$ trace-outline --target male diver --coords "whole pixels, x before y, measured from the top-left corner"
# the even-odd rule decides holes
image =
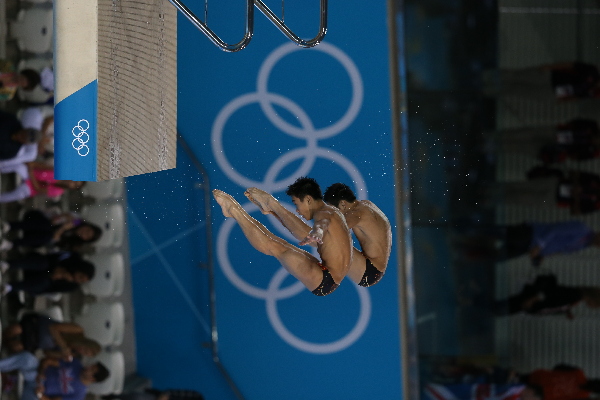
[[[271,194],[256,188],[249,188],[245,193],[249,200],[257,204],[263,214],[274,214],[299,242],[299,245],[312,245],[317,247],[321,262],[311,254],[274,235],[263,225],[249,215],[233,197],[220,190],[213,190],[213,195],[222,209],[224,216],[234,218],[253,247],[264,254],[274,256],[290,274],[300,281],[315,295],[324,296],[334,292],[348,272],[352,262],[353,251],[351,235],[344,218],[338,209],[326,204],[323,200],[321,190],[317,182],[313,178],[301,177],[288,187],[286,194],[290,196],[298,214],[305,219],[315,221],[312,228],[283,206]]]
[[[391,250],[392,235],[389,221],[383,212],[373,203],[367,200],[357,200],[355,195],[349,187],[342,183],[335,183],[327,188],[323,198],[326,203],[339,209],[345,217],[348,226],[354,233],[360,245],[362,252],[353,247],[353,260],[347,275],[353,281],[362,287],[369,287],[379,282],[386,270]]]

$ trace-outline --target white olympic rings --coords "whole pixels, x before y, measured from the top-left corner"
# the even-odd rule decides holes
[[[243,188],[255,186],[272,193],[283,190],[299,176],[307,176],[318,158],[330,160],[345,170],[355,184],[358,191],[365,197],[367,193],[365,181],[355,165],[343,155],[329,148],[319,147],[318,141],[338,135],[350,126],[356,118],[362,106],[363,94],[363,86],[360,73],[351,59],[338,48],[328,43],[323,43],[310,50],[302,50],[290,43],[281,46],[273,51],[263,62],[258,73],[256,92],[243,94],[233,99],[223,107],[215,119],[211,134],[213,155],[222,172],[232,181]],[[317,129],[308,115],[296,102],[279,94],[268,92],[268,81],[275,64],[285,56],[296,51],[321,51],[333,57],[343,66],[349,76],[352,87],[352,98],[344,115],[336,122],[326,127]],[[367,289],[355,285],[360,303],[359,315],[351,331],[337,340],[326,343],[312,343],[304,340],[291,333],[285,326],[279,316],[276,302],[296,295],[305,289],[302,283],[298,281],[286,287],[280,287],[288,273],[282,266],[277,270],[266,289],[255,286],[242,279],[233,268],[228,249],[230,235],[236,224],[233,219],[228,219],[220,226],[217,238],[217,258],[223,272],[232,285],[248,296],[265,300],[267,316],[274,330],[286,343],[304,352],[322,354],[338,352],[348,347],[361,337],[368,325],[371,313],[371,300]],[[270,122],[282,133],[306,141],[306,146],[283,154],[273,161],[262,182],[251,179],[234,169],[227,158],[223,140],[223,135],[226,123],[240,108],[257,102]],[[273,105],[283,108],[293,115],[298,125],[293,125],[283,120],[274,109]],[[281,172],[291,163],[301,159],[300,165],[286,177],[280,177]],[[249,212],[254,212],[259,209],[252,203],[242,205]]]
[[[90,138],[87,132],[90,125],[88,121],[84,119],[78,121],[78,124],[72,128],[72,133],[75,137],[72,142],[72,147],[77,151],[80,156],[87,156],[90,150],[86,143],[88,142]]]

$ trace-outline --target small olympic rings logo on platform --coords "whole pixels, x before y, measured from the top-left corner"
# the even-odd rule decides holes
[[[321,52],[333,58],[346,70],[351,86],[351,95],[348,107],[340,119],[323,128],[318,128],[308,114],[299,104],[288,97],[269,91],[268,82],[274,67],[282,58],[300,49],[290,42],[276,49],[265,59],[258,72],[256,91],[243,94],[233,99],[222,108],[216,117],[212,129],[212,146],[215,159],[222,172],[233,182],[244,188],[255,186],[272,193],[283,190],[299,176],[308,175],[313,169],[318,158],[329,160],[347,173],[363,197],[367,194],[366,183],[358,168],[347,158],[330,147],[322,147],[318,141],[342,134],[354,121],[361,110],[363,98],[363,85],[360,73],[353,61],[342,50],[328,43],[322,43],[311,51]],[[217,238],[217,256],[221,269],[230,283],[240,291],[253,298],[264,300],[268,319],[275,332],[289,345],[303,352],[318,354],[329,354],[345,350],[360,338],[368,326],[371,315],[371,298],[366,288],[354,285],[360,305],[354,326],[339,338],[328,342],[310,342],[294,334],[284,323],[277,306],[279,301],[293,297],[306,290],[299,281],[287,286],[283,284],[288,272],[281,266],[270,280],[267,288],[262,288],[244,280],[234,269],[235,262],[230,259],[230,237],[236,224],[233,219],[228,219],[220,226]],[[229,161],[223,136],[228,121],[234,117],[237,111],[253,103],[257,103],[269,121],[280,133],[305,142],[305,146],[284,153],[272,162],[262,180],[257,180],[244,175],[249,171],[237,171]],[[296,118],[298,125],[291,124],[281,117],[275,106],[285,109]],[[250,213],[259,210],[253,203],[241,204]],[[284,229],[276,224],[275,228],[285,237]],[[294,172],[285,169],[290,165],[296,165]],[[286,171],[289,175],[282,177],[281,171]]]
[[[87,132],[90,126],[89,122],[85,119],[81,119],[76,126],[72,128],[72,133],[75,137],[72,142],[72,147],[77,151],[80,156],[87,156],[90,150],[86,143],[88,142],[90,138]]]

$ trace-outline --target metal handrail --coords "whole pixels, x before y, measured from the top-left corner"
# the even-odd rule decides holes
[[[328,0],[321,0],[320,5],[320,24],[319,33],[313,38],[309,40],[304,40],[299,37],[286,26],[283,20],[276,16],[265,4],[262,0],[254,0],[255,5],[284,35],[297,44],[302,47],[308,48],[316,46],[322,41],[326,34],[327,30],[327,12],[328,6],[327,4]]]
[[[216,293],[214,279],[214,261],[211,216],[211,201],[212,195],[210,189],[209,177],[207,172],[190,147],[186,140],[178,133],[177,138],[180,146],[190,159],[193,165],[201,175],[203,180],[205,214],[206,220],[207,260],[209,276],[210,309],[211,331],[211,351],[213,361],[238,399],[244,400],[243,395],[221,362],[218,352],[218,332],[216,318]]]
[[[262,0],[247,0],[246,19],[246,31],[243,39],[239,42],[235,44],[229,44],[225,42],[209,28],[207,24],[201,20],[180,0],[169,0],[186,18],[218,47],[222,50],[228,52],[236,52],[245,48],[249,43],[253,36],[254,22],[254,5],[287,37],[301,47],[308,48],[318,45],[325,37],[327,30],[327,20],[328,0],[320,0],[320,25],[318,34],[314,38],[307,40],[303,40],[285,25],[285,22],[271,11]]]
[[[254,22],[254,7],[253,0],[247,0],[245,34],[242,40],[235,44],[229,44],[225,42],[209,28],[207,24],[199,19],[184,3],[179,0],[169,0],[183,15],[218,47],[225,52],[236,52],[245,48],[250,42],[253,36]]]

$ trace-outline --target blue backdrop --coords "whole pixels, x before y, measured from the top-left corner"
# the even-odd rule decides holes
[[[329,3],[329,32],[324,42],[313,49],[300,49],[289,42],[257,10],[255,36],[248,48],[239,53],[227,54],[218,50],[182,17],[179,21],[178,77],[180,89],[178,127],[209,172],[212,186],[232,194],[251,214],[276,234],[292,242],[296,242],[276,221],[261,214],[242,194],[249,185],[263,188],[291,207],[284,189],[299,176],[306,175],[317,179],[323,188],[339,180],[355,188],[359,198],[372,200],[386,213],[394,226],[394,185],[386,13],[386,1],[350,1]],[[401,389],[397,263],[394,247],[386,276],[379,284],[369,289],[360,288],[347,279],[331,296],[319,298],[311,294],[285,272],[275,259],[258,253],[248,243],[235,221],[223,217],[218,206],[213,202],[213,220],[217,269],[217,313],[221,360],[247,399],[365,398],[388,399],[400,397]],[[286,22],[303,37],[313,37],[318,28],[318,1],[306,1],[301,5],[286,4]],[[217,10],[210,14],[211,27],[233,43],[241,37],[242,15],[235,12],[242,7],[238,4],[227,13]]]

